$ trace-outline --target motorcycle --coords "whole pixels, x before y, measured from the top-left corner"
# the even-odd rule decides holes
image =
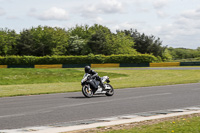
[[[85,97],[90,98],[94,95],[98,95],[105,94],[107,96],[112,96],[114,94],[114,90],[112,86],[109,83],[110,81],[108,76],[105,76],[101,77],[102,82],[104,86],[104,90],[100,85],[100,81],[96,80],[95,78],[91,78],[91,75],[87,73],[85,73],[82,80],[81,81],[82,88],[82,92]]]

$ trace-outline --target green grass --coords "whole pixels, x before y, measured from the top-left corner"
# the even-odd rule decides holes
[[[118,72],[121,73],[129,75],[129,77],[121,77],[117,79],[114,79],[112,80],[115,88],[119,88],[136,87],[141,87],[154,86],[169,85],[178,84],[195,83],[199,83],[200,81],[200,70],[125,70]],[[111,71],[109,72],[113,72],[115,71]]]
[[[31,84],[50,83],[63,83],[74,82],[78,82],[82,79],[84,72],[76,69],[28,69],[18,68],[16,69],[0,69],[0,85],[6,85],[25,84]],[[110,77],[114,78],[119,77],[123,77],[128,75],[123,74],[109,73]],[[108,75],[108,73],[104,72],[100,72],[99,75]]]
[[[81,91],[81,87],[80,82],[82,78],[84,73],[83,69],[28,69],[18,68],[14,69],[8,68],[10,69],[0,69],[0,97],[13,96],[25,95],[42,94],[56,93],[69,92]],[[122,88],[135,87],[157,86],[164,85],[180,84],[191,83],[200,83],[200,70],[132,70],[112,69],[106,68],[108,69],[95,69],[95,71],[99,73],[99,76],[103,76],[106,75],[110,77],[111,82],[112,86],[116,89]]]
[[[105,132],[103,133],[200,133],[200,117],[196,116],[196,117],[185,119],[183,118],[175,121],[171,121],[163,122],[158,124],[152,125],[148,125],[137,127],[132,128],[134,129],[124,130],[126,129],[120,130],[116,130]]]

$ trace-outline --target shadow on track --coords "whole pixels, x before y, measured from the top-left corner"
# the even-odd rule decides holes
[[[70,97],[66,97],[64,98],[75,99],[89,99],[96,98],[107,97],[104,95],[97,95],[90,98],[87,98],[83,96],[78,96]]]

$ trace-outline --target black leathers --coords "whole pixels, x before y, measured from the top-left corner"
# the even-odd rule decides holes
[[[97,74],[94,70],[90,70],[89,73],[91,76],[91,78],[96,78],[96,80],[100,81],[100,85],[103,87],[104,87],[100,77],[98,76],[98,72]]]

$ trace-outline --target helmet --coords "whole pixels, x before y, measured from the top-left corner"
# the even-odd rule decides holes
[[[85,66],[85,73],[89,73],[91,68],[89,67],[91,66]]]

